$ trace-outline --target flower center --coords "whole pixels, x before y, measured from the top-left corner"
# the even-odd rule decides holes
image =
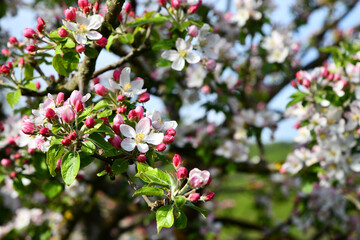
[[[80,24],[79,27],[79,32],[81,33],[85,33],[86,31],[86,25],[84,24]]]
[[[131,85],[132,84],[128,83],[124,86],[124,91],[128,91],[131,87]]]
[[[359,114],[355,114],[352,116],[352,120],[354,120],[354,121],[359,119]]]
[[[179,50],[178,52],[181,57],[182,55],[183,59],[185,57],[187,52],[185,51],[187,50]]]
[[[137,133],[136,136],[138,138],[136,138],[138,142],[140,142],[145,138],[145,134],[141,133]]]

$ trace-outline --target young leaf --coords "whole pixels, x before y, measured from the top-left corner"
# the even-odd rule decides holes
[[[141,178],[144,181],[150,184],[151,185],[158,185],[162,186],[169,187],[171,183],[170,180],[169,176],[166,173],[159,169],[155,168],[153,168],[142,163],[138,163],[138,172],[137,176]]]
[[[100,148],[104,149],[105,150],[109,150],[113,149],[113,148],[109,143],[105,141],[103,137],[102,137],[98,134],[96,133],[92,133],[94,134],[90,134],[88,138],[96,145]]]
[[[13,92],[9,92],[7,95],[7,101],[12,109],[19,101],[21,96],[21,91],[19,88],[17,91]]]
[[[41,190],[44,195],[48,198],[51,199],[55,198],[61,194],[64,189],[64,185],[58,182],[52,181],[48,182],[47,182],[42,185],[42,189]]]
[[[175,204],[177,208],[181,209],[182,207],[186,202],[186,198],[183,196],[176,196],[174,200]]]
[[[136,192],[132,195],[135,196],[141,195],[154,196],[161,196],[165,193],[164,192],[162,189],[155,187],[143,187],[140,189],[136,190]]]
[[[158,233],[160,232],[163,227],[169,228],[174,224],[173,207],[168,205],[166,205],[159,208],[156,213],[157,229]]]
[[[80,157],[78,152],[67,152],[62,159],[61,166],[61,171],[64,182],[68,185],[71,185],[75,179],[77,175],[80,168]]]
[[[175,221],[174,226],[179,229],[184,229],[187,225],[187,217],[183,211],[179,211],[179,214]]]
[[[96,146],[90,141],[86,141],[82,143],[81,150],[85,153],[90,154],[88,155],[92,155],[96,149]]]
[[[49,169],[50,174],[54,177],[56,174],[55,169],[56,171],[57,163],[58,159],[62,156],[64,149],[63,145],[58,145],[58,144],[56,145],[52,145],[48,150],[46,154],[46,163]]]

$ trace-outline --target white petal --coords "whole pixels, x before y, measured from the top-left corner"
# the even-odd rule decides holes
[[[75,35],[75,39],[78,43],[84,45],[82,44],[86,44],[87,40],[85,34],[76,33]]]
[[[136,138],[136,133],[134,129],[130,126],[125,124],[123,124],[120,126],[120,130],[122,134],[122,135],[128,138]]]
[[[92,94],[88,93],[84,96],[83,96],[81,101],[84,103],[85,102],[92,96],[90,95]]]
[[[131,87],[133,90],[137,89],[141,90],[144,84],[144,80],[142,79],[138,79],[131,82]]]
[[[141,89],[139,90],[135,89],[132,91],[134,95],[140,95],[148,90],[146,89]]]
[[[180,57],[173,62],[171,68],[172,66],[172,69],[179,71],[180,71],[184,68],[185,64],[185,60],[182,57],[178,56]]]
[[[185,50],[187,46],[187,45],[184,39],[180,38],[178,38],[176,42],[176,47],[178,51],[181,50]]]
[[[121,147],[126,151],[130,151],[134,150],[134,149],[136,145],[136,144],[135,140],[128,138],[124,139],[121,143]]]
[[[81,12],[77,11],[79,12],[76,12],[76,22],[79,24],[83,24],[87,26],[89,25],[89,21],[85,14]]]
[[[137,149],[140,151],[138,152],[145,153],[149,150],[149,146],[147,144],[143,143],[137,143]]]
[[[136,133],[141,133],[147,135],[149,134],[151,125],[150,120],[149,118],[143,118],[137,123],[136,128]]]
[[[196,54],[192,52],[188,52],[186,55],[186,61],[189,63],[194,64],[199,62],[200,60],[200,56],[199,56]]]
[[[121,72],[120,79],[120,86],[124,87],[126,84],[130,82],[130,69],[129,67],[125,67]]]
[[[72,31],[76,31],[76,32],[78,31],[78,27],[76,23],[70,22],[66,22],[68,21],[63,20],[63,24],[64,24],[66,28]]]
[[[91,40],[100,40],[98,39],[102,38],[102,36],[99,32],[95,31],[88,31],[86,34],[87,37]]]
[[[110,88],[115,89],[120,89],[120,84],[119,84],[114,81],[110,79],[109,78],[109,82]]]
[[[158,145],[159,144],[163,141],[164,135],[163,133],[151,133],[151,134],[145,137],[143,141],[154,145]]]
[[[175,129],[174,130],[176,129],[178,125],[176,121],[168,121],[164,122],[164,129],[165,131],[171,128]]]
[[[163,58],[167,60],[174,61],[180,57],[179,53],[175,50],[167,50],[163,52],[161,56]]]
[[[104,19],[101,15],[97,14],[95,15],[93,15],[88,18],[89,22],[88,27],[87,25],[87,29],[95,29],[95,30],[101,27],[102,23]]]

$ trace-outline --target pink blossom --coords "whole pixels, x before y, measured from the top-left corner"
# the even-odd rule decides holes
[[[206,185],[210,182],[210,175],[209,171],[205,170],[202,171],[197,168],[195,168],[191,170],[189,176],[189,183],[191,187],[195,188],[199,188]]]
[[[34,123],[29,120],[26,120],[22,122],[22,132],[28,135],[30,135],[34,134],[35,129],[36,131]]]
[[[101,96],[105,96],[107,94],[107,90],[106,89],[103,85],[99,84],[96,84],[94,87],[96,93]]]
[[[71,106],[69,105],[64,105],[66,106],[62,107],[60,114],[61,114],[61,117],[65,122],[70,123],[74,121],[75,117],[75,112]]]
[[[32,39],[34,39],[34,38],[36,35],[36,33],[33,29],[29,28],[25,28],[23,31],[23,33],[24,37]]]

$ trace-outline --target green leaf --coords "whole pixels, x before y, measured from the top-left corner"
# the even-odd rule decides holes
[[[32,81],[28,82],[28,83],[24,85],[24,87],[30,90],[35,91],[37,90],[36,87],[35,83]]]
[[[64,149],[63,145],[52,145],[48,150],[46,153],[46,163],[49,169],[50,174],[54,177],[56,174],[55,169],[56,171],[57,162],[62,156]]]
[[[21,95],[21,91],[19,88],[17,91],[13,92],[9,92],[7,95],[7,101],[12,109],[20,100]]]
[[[52,64],[55,70],[61,75],[68,77],[70,73],[77,69],[77,67],[79,63],[79,55],[74,51],[73,51],[65,53],[62,57],[61,54],[56,54],[53,59]]]
[[[118,39],[122,44],[132,44],[134,42],[134,38],[133,34],[129,33],[128,33],[124,35],[120,35],[119,34]]]
[[[65,39],[61,37],[60,37],[58,33],[58,29],[56,29],[56,30],[50,33],[49,36],[51,39],[60,41],[63,40]]]
[[[86,46],[85,51],[85,55],[90,58],[96,58],[98,56],[99,52],[95,49],[88,46]]]
[[[80,157],[80,169],[81,169],[87,166],[93,162],[94,161],[94,157],[83,152],[81,152],[79,153]]]
[[[88,108],[87,106],[78,118],[78,122],[81,122],[82,121],[91,114],[92,110],[92,108],[90,105]]]
[[[159,58],[156,64],[156,66],[160,67],[164,67],[171,66],[172,64],[172,62],[168,60],[162,59],[164,58]]]
[[[165,192],[161,189],[156,187],[143,187],[137,190],[136,191],[133,195],[134,196],[142,195],[151,196],[162,196],[164,193]]]
[[[116,175],[126,172],[128,168],[129,164],[127,160],[125,159],[116,159],[113,164],[111,170],[112,168],[112,172]]]
[[[193,203],[189,202],[188,202],[184,205],[191,208],[197,211],[205,218],[207,218],[208,214],[207,211],[194,205]]]
[[[156,51],[166,49],[171,49],[175,46],[175,42],[171,39],[166,39],[155,43],[152,48],[152,50]]]
[[[67,77],[69,76],[69,74],[63,64],[62,57],[60,54],[57,54],[53,57],[52,64],[54,68],[59,74],[64,76]]]
[[[295,93],[290,96],[293,99],[286,105],[286,109],[287,108],[295,104],[304,100],[308,95],[309,94],[299,91]]]
[[[107,100],[109,99],[105,99],[100,101],[93,107],[93,111],[94,110],[96,111],[108,106],[112,104],[111,101]]]
[[[96,147],[93,142],[89,141],[84,141],[86,142],[82,142],[81,150],[85,153],[90,154],[88,155],[92,155],[96,149]]]
[[[104,149],[105,150],[111,150],[113,149],[112,145],[111,145],[107,142],[105,141],[103,137],[102,138],[99,134],[95,133],[93,133],[89,135],[88,139],[89,139],[96,145],[100,148]]]
[[[186,198],[183,196],[176,196],[174,200],[175,204],[177,208],[181,209],[182,207],[186,202]]]
[[[107,117],[113,114],[111,113],[113,112],[112,109],[107,109],[97,114],[98,119],[99,118],[103,117]]]
[[[155,12],[150,12],[145,15],[145,16],[141,18],[137,18],[136,20],[127,24],[127,27],[135,27],[144,25],[152,23],[157,24],[163,23],[169,20],[169,18],[168,16],[164,16],[159,13],[158,13],[153,16],[151,15]]]
[[[80,157],[78,152],[67,152],[62,159],[61,166],[61,171],[64,182],[68,185],[71,185],[75,179],[77,175],[80,168]]]
[[[72,49],[73,48],[75,48],[76,44],[71,38],[68,38],[65,44],[64,43],[64,47]]]
[[[98,130],[103,124],[104,120],[100,119],[96,119],[95,122],[95,124],[93,128],[86,129],[84,132],[86,134],[90,134]]]
[[[42,192],[47,198],[52,199],[57,197],[62,193],[64,189],[64,185],[58,182],[53,181],[49,181],[49,182],[44,183],[41,190]]]
[[[33,78],[33,74],[34,68],[29,64],[25,64],[24,67],[24,78],[25,82],[27,80],[29,80]]]
[[[187,225],[187,217],[183,211],[179,211],[179,214],[175,221],[174,226],[179,229],[184,229]]]
[[[311,182],[308,181],[304,183],[301,189],[301,191],[305,193],[306,194],[310,194],[312,192],[314,184]]]
[[[159,208],[156,213],[157,229],[158,233],[160,232],[163,227],[168,228],[169,228],[174,224],[173,207],[168,205],[167,205]]]
[[[158,185],[162,186],[169,187],[171,184],[169,176],[164,172],[157,168],[153,168],[142,163],[138,163],[138,172],[136,176],[143,180],[151,185]]]

